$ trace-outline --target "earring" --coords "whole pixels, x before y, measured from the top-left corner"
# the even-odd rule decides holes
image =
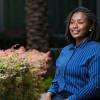
[[[89,31],[90,32],[93,30],[90,28]]]
[[[92,25],[89,30],[89,32],[93,31],[94,29],[94,25]]]

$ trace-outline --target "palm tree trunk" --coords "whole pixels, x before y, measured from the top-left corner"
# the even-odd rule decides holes
[[[47,29],[48,25],[48,21],[47,6],[47,0],[26,0],[26,8],[25,6],[26,14],[26,22],[27,38],[27,49],[31,49],[33,48],[37,49],[41,51],[45,51],[48,50],[49,46],[48,39],[48,27]]]

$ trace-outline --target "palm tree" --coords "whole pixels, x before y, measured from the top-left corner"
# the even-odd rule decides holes
[[[26,22],[27,38],[27,49],[31,49],[33,48],[37,49],[41,51],[45,51],[48,50],[49,45],[48,40],[48,18],[47,9],[48,11],[47,6],[47,0],[25,0],[25,4],[26,16]]]

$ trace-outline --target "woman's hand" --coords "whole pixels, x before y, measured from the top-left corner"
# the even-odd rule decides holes
[[[50,92],[47,92],[45,96],[45,99],[43,100],[51,100],[51,96],[54,95]]]
[[[54,95],[50,92],[47,92],[47,93],[43,95],[45,96],[41,96],[43,97],[39,100],[51,100],[51,96]]]

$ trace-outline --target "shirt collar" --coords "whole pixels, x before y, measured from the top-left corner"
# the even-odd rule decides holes
[[[81,43],[77,46],[73,43],[70,44],[69,48],[70,50],[78,48],[84,48],[85,46],[89,40],[88,38],[87,40],[81,41]]]

